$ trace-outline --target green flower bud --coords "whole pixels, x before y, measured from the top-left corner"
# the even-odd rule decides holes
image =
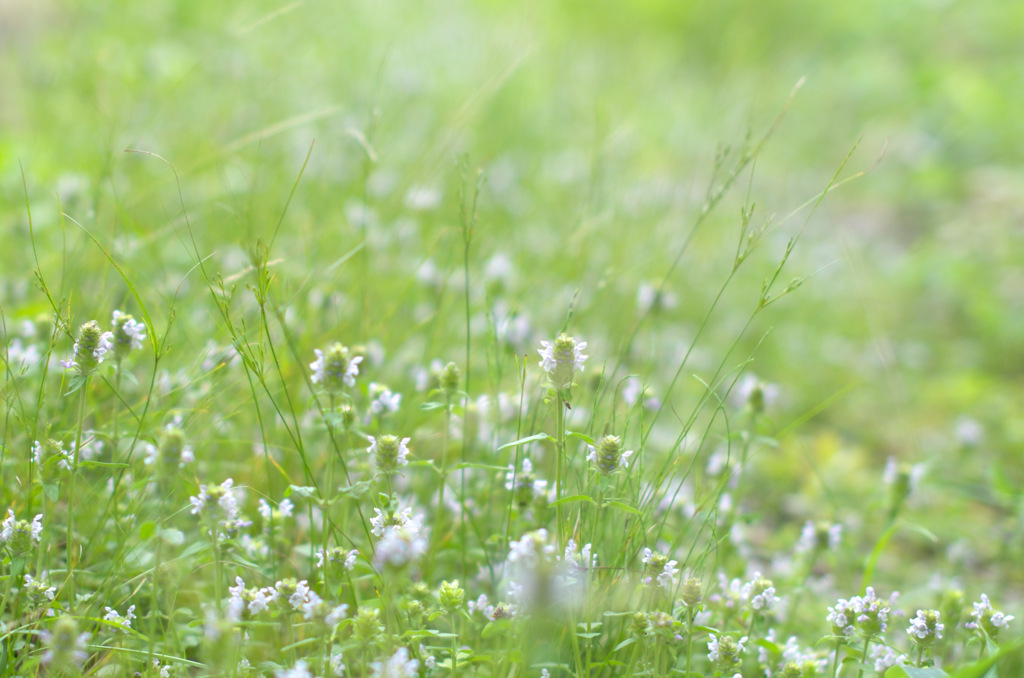
[[[353,633],[358,640],[364,643],[370,643],[375,642],[381,638],[384,629],[380,622],[380,610],[376,608],[361,607],[356,616],[353,625]]]
[[[73,349],[73,358],[60,362],[65,369],[74,369],[81,377],[91,376],[102,362],[106,353],[113,348],[111,332],[104,333],[97,322],[93,320],[82,325],[79,330],[78,338]]]
[[[440,377],[440,386],[450,398],[458,390],[460,383],[460,372],[455,363],[449,362],[445,367]]]
[[[444,581],[441,586],[439,592],[440,606],[448,612],[454,612],[463,605],[465,594],[464,590],[459,585],[458,579],[453,581]]]
[[[687,577],[683,583],[681,600],[686,607],[690,608],[694,608],[701,602],[703,585],[700,579],[692,577]]]

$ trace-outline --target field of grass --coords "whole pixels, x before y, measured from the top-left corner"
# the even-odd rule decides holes
[[[265,2],[0,0],[0,503],[8,518],[0,532],[0,675],[193,676],[798,676],[918,678],[1024,675],[1019,626],[1024,604],[1024,386],[1024,59],[1019,58],[1024,5],[999,2],[706,2]]]

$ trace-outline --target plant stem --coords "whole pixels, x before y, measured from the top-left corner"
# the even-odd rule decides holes
[[[86,376],[81,386],[76,431],[76,440],[71,470],[68,505],[66,546],[67,552],[67,564],[68,568],[67,577],[69,592],[68,608],[72,611],[75,600],[75,591],[74,570],[75,564],[74,529],[76,482],[82,442],[86,403],[86,398],[91,379],[91,377]]]
[[[561,500],[565,493],[565,484],[567,472],[565,468],[566,462],[565,457],[564,410],[565,405],[560,393],[555,399],[556,407],[556,483],[557,491],[556,500]],[[557,535],[560,552],[564,551],[566,540],[564,533],[563,510],[563,505],[559,503],[556,507],[556,513]]]
[[[835,644],[834,656],[833,661],[833,667],[832,678],[836,678],[838,676],[839,662],[839,654],[841,647],[843,643],[843,639],[837,637]]]

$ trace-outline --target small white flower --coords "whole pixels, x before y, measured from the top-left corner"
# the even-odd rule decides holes
[[[379,662],[371,663],[374,678],[416,678],[419,667],[419,661],[415,659],[410,659],[408,650],[404,647],[400,647],[388,661],[383,663]]]
[[[104,620],[117,624],[123,627],[125,627],[120,630],[126,634],[131,627],[131,622],[135,617],[134,610],[136,605],[132,605],[128,609],[125,616],[123,617],[115,610],[109,607],[104,608],[106,612]]]
[[[296,663],[294,667],[290,669],[284,669],[275,671],[275,678],[313,678],[313,674],[309,669],[305,661],[300,659]]]
[[[398,411],[401,401],[401,394],[392,392],[387,386],[375,383],[371,383],[369,387],[369,393],[371,397],[369,408],[371,414],[380,416],[384,416],[392,414]]]

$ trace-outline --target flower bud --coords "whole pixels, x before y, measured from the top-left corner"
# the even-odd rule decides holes
[[[131,314],[123,314],[118,310],[114,310],[112,324],[113,325],[112,340],[115,362],[119,362],[129,354],[131,350],[141,348],[145,337],[145,325],[136,321]]]
[[[692,577],[687,577],[683,583],[681,599],[684,605],[690,608],[696,607],[701,601],[703,596],[702,591],[703,585],[700,579]]]
[[[634,451],[622,451],[622,441],[619,436],[607,435],[599,439],[596,445],[589,445],[589,453],[586,459],[595,465],[599,473],[603,475],[609,475],[624,467]]]
[[[462,606],[464,600],[465,592],[459,585],[458,579],[453,581],[444,581],[441,586],[439,592],[440,606],[448,612],[454,612]]]
[[[411,439],[407,437],[401,439],[391,434],[376,437],[368,436],[371,444],[366,451],[373,456],[379,471],[387,473],[396,471],[400,466],[408,465],[407,456],[409,454],[408,443]]]
[[[445,367],[440,377],[440,387],[449,397],[455,394],[459,387],[460,383],[460,372],[455,363],[449,362]]]
[[[380,610],[376,608],[361,607],[358,611],[353,624],[353,632],[356,638],[363,643],[368,644],[377,641],[381,636],[384,629],[380,622]]]

